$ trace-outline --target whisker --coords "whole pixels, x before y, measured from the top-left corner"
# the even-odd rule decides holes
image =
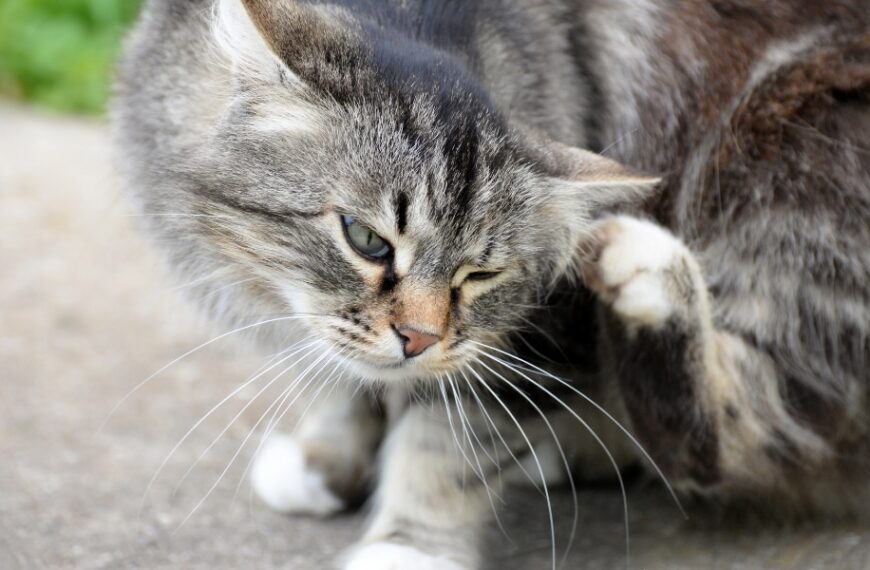
[[[519,361],[535,370],[539,374],[552,379],[571,390],[599,411],[621,431],[632,443],[652,466],[663,483],[685,520],[689,518],[679,498],[668,479],[643,446],[631,432],[609,412],[591,398],[565,380],[513,354],[485,344],[474,341],[469,342]],[[488,355],[491,359],[495,357]]]
[[[173,534],[179,531],[186,523],[198,510],[205,502],[221,482],[244,448],[247,442],[253,434],[258,424],[255,424],[254,429],[249,432],[216,480],[202,498],[174,530]],[[325,352],[315,362],[305,370],[308,370],[325,357],[329,353]],[[297,399],[310,384],[314,377],[297,393]],[[298,382],[298,380],[294,384]]]
[[[214,289],[207,291],[203,296],[201,300],[204,300],[216,295],[225,290],[246,283],[259,280],[256,276],[240,280],[226,284],[224,284]]]
[[[443,382],[440,376],[438,383],[444,403],[451,434],[452,435],[458,451],[460,452],[465,461],[465,462],[475,475],[482,480],[484,477],[482,473],[478,473],[465,452],[464,445],[460,443],[459,439],[456,434],[451,410],[449,404],[449,399]]]
[[[483,403],[477,393],[474,389],[472,384],[463,371],[460,371],[467,384],[469,389],[475,398],[480,408],[488,420],[494,430],[496,435],[510,456],[519,468],[526,476],[537,491],[543,494],[542,490],[534,479],[523,466],[520,461],[513,452],[510,445],[506,441]]]
[[[499,467],[489,455],[474,431],[470,421],[464,411],[463,405],[461,404],[459,392],[454,382],[453,376],[449,374],[447,376],[460,418],[463,428],[463,432],[474,456],[476,464],[482,476],[481,480],[487,493],[487,496],[496,522],[502,533],[506,534],[506,531],[499,516],[497,508],[493,499],[493,494],[498,501],[504,505],[504,501],[499,494],[493,492],[488,482],[482,464],[469,435],[470,430],[481,449],[490,459],[497,468]]]
[[[280,317],[272,318],[255,323],[243,326],[221,334],[203,343],[174,359],[153,373],[138,384],[123,397],[110,411],[99,427],[96,433],[101,433],[104,428],[118,410],[135,394],[149,382],[160,374],[187,357],[210,345],[229,336],[258,327],[275,322],[307,318],[309,317],[305,315],[290,315]]]
[[[256,372],[247,380],[220,401],[207,412],[187,431],[171,450],[164,459],[149,481],[143,494],[139,507],[137,518],[140,517],[145,503],[150,492],[163,470],[174,455],[183,444],[203,422],[207,420],[213,413],[244,389],[264,375],[310,345],[306,346],[270,365],[267,363],[266,367]],[[312,337],[309,336],[299,341],[290,347],[279,352],[276,356],[279,357]]]
[[[497,469],[499,466],[498,462],[488,453],[485,445],[481,441],[474,430],[472,425],[461,401],[460,396],[460,392],[454,383],[455,381],[458,385],[458,381],[449,373],[447,377],[457,405],[457,410],[460,414],[460,418],[465,420],[467,422],[470,432],[478,446],[484,454]],[[470,440],[468,444],[473,445]]]
[[[174,496],[186,480],[193,471],[205,457],[212,448],[219,442],[232,426],[244,413],[263,394],[277,381],[290,371],[306,358],[315,352],[317,341],[313,341],[308,345],[299,351],[309,349],[305,354],[298,359],[292,364],[286,367],[257,392],[236,414],[227,424],[223,429],[211,442],[186,471],[176,485],[173,491]],[[295,384],[296,380],[291,385]]]
[[[248,475],[257,457],[266,441],[269,439],[283,416],[283,414],[276,419],[274,413],[263,433],[260,437],[260,441],[250,458],[244,472],[237,485],[233,498],[237,495]],[[350,362],[345,362],[341,373],[338,378],[333,384],[333,390],[343,378],[350,366]],[[254,489],[252,485],[248,489],[248,507],[249,511],[253,511]],[[296,431],[296,426],[294,426],[293,431]],[[351,398],[356,394],[355,390]],[[330,388],[330,393],[333,391]],[[255,424],[254,429],[257,429]],[[269,412],[267,409],[265,413]]]
[[[569,482],[571,488],[574,508],[572,528],[571,534],[562,559],[563,564],[570,552],[575,536],[579,514],[577,495],[576,489],[570,464],[555,430],[541,408],[525,393],[503,375],[493,369],[479,359],[476,359],[476,362],[498,377],[530,404],[543,420],[553,439],[556,445],[564,466]],[[617,470],[617,476],[622,488],[622,480],[621,475]],[[623,487],[623,496],[627,510],[627,502],[625,493]],[[547,483],[544,479],[541,484],[546,487]],[[605,448],[605,452],[609,455],[609,451]]]
[[[174,286],[168,289],[169,292],[175,292],[186,289],[201,283],[206,282],[229,271],[226,267],[221,267],[221,268],[200,276],[186,283]]]
[[[320,368],[316,373],[311,375],[311,379],[306,384],[300,392],[287,403],[290,394],[284,395],[266,426],[264,432],[261,436],[257,449],[252,457],[255,457],[263,445],[268,439],[277,427],[281,420],[292,407],[295,402],[301,397],[303,391],[319,376],[323,369],[334,361],[338,355],[333,354]],[[314,399],[322,391],[326,384],[326,380],[315,394]],[[312,400],[306,408],[306,412],[314,402]],[[323,359],[321,358],[310,367],[311,368]],[[303,373],[303,377],[307,375],[308,369]]]
[[[463,370],[458,371],[462,376],[466,387],[473,397],[480,411],[484,417],[484,424],[488,432],[492,450],[495,455],[493,462],[496,467],[499,487],[503,489],[502,467],[496,442],[496,433],[498,434],[498,438],[507,450],[509,455],[513,458],[517,465],[529,478],[536,490],[540,491],[539,487],[533,481],[519,461],[513,454],[480,398]],[[515,543],[514,539],[503,525],[501,520],[496,513],[496,521],[502,534],[511,544]]]
[[[550,525],[552,560],[552,570],[556,570],[556,561],[557,557],[556,548],[555,523],[552,505],[549,491],[545,483],[546,480],[542,466],[537,454],[532,444],[520,423],[508,407],[492,388],[487,384],[473,368],[469,368],[470,372],[476,377],[481,384],[493,397],[505,411],[519,431],[529,450],[538,469],[547,506],[548,514]]]
[[[237,485],[233,498],[235,500],[255,461],[263,446],[277,426],[282,416],[277,418],[278,409],[277,409],[268,423],[260,439],[256,448],[249,459]],[[331,381],[339,365],[335,365],[330,375],[324,380],[322,385],[314,395],[296,425],[300,423],[307,412],[312,406],[325,386]],[[260,419],[251,430],[255,430],[262,420],[262,415]],[[341,379],[341,375],[338,380],[334,383],[330,393]],[[323,367],[335,361],[334,356]],[[276,403],[284,395],[285,391],[276,399]],[[263,415],[268,414],[272,407],[270,406]],[[313,376],[318,377],[319,373]]]

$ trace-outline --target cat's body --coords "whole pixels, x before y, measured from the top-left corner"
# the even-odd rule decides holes
[[[266,448],[253,476],[260,495],[279,510],[329,513],[355,501],[365,490],[378,447],[382,449],[376,515],[366,543],[348,562],[350,568],[476,568],[477,537],[491,510],[488,494],[502,481],[493,475],[520,456],[531,478],[558,478],[563,458],[591,478],[643,457],[613,422],[574,391],[580,386],[626,425],[673,484],[727,500],[750,500],[775,510],[854,512],[867,501],[870,460],[870,94],[870,5],[860,0],[824,2],[500,0],[313,3],[155,0],[150,3],[123,69],[117,117],[125,169],[151,228],[215,315],[241,325],[290,313],[296,317],[264,325],[263,341],[279,348],[310,333],[323,344],[302,345],[303,368],[302,377],[332,385],[331,363],[349,355],[351,375],[383,383],[393,411],[389,424],[369,398],[334,392],[293,439],[278,439]],[[388,240],[388,257],[361,259],[343,240],[357,217]],[[569,147],[589,148],[637,169],[664,176],[657,192],[644,191],[650,181]],[[408,401],[407,394],[451,402],[443,413]],[[625,216],[595,220],[606,210],[622,210],[660,225]],[[569,277],[581,271],[588,291]],[[604,438],[589,438],[582,420]],[[565,448],[552,446],[554,431]]]

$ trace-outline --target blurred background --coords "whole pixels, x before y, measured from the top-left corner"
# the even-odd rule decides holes
[[[141,4],[140,0],[0,0],[0,97],[30,102],[42,108],[57,112],[97,115],[104,112],[110,91],[112,68],[119,51],[124,32],[135,19]]]
[[[183,287],[169,279],[152,247],[141,237],[113,169],[112,148],[105,116],[114,66],[124,35],[140,8],[140,0],[0,0],[0,570],[76,569],[221,570],[255,569],[324,570],[359,536],[364,517],[358,514],[324,521],[281,517],[249,501],[243,482],[250,447],[234,463],[231,459],[257,425],[265,404],[246,405],[257,390],[243,390],[212,414],[171,454],[190,428],[260,365],[262,357],[236,349],[232,339],[211,345],[176,363],[130,396],[131,389],[173,359],[224,332],[200,320],[182,299]],[[658,485],[640,481],[629,489],[632,567],[647,570],[746,570],[870,569],[870,530],[851,523],[747,530],[744,526],[699,527],[702,516],[686,522]],[[624,567],[626,557],[621,497],[612,486],[580,490],[579,530],[565,568],[610,570]],[[501,570],[536,570],[549,567],[549,532],[544,499],[532,491],[517,494],[501,517],[511,540],[494,531],[487,566]],[[570,492],[554,492],[560,548],[567,545],[573,510]],[[110,421],[102,423],[120,402]]]

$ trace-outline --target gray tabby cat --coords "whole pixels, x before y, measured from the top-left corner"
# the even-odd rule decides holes
[[[129,187],[162,248],[214,317],[257,332],[262,344],[281,350],[278,370],[295,363],[299,382],[322,396],[294,437],[275,437],[262,449],[252,475],[256,491],[270,506],[286,512],[329,514],[362,501],[378,463],[373,520],[363,541],[345,560],[346,569],[471,569],[480,567],[479,538],[510,470],[539,486],[570,476],[595,478],[640,460],[685,491],[792,512],[852,513],[867,502],[870,443],[868,406],[870,317],[870,4],[862,0],[334,0],[150,0],[122,65],[116,112],[117,138]]]

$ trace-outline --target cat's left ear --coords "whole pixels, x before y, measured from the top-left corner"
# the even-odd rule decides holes
[[[594,216],[598,211],[639,204],[654,195],[661,178],[647,175],[632,169],[615,161],[592,152],[549,141],[544,148],[539,147],[538,162],[544,167],[550,178],[554,200],[570,210],[581,209],[583,214]]]

